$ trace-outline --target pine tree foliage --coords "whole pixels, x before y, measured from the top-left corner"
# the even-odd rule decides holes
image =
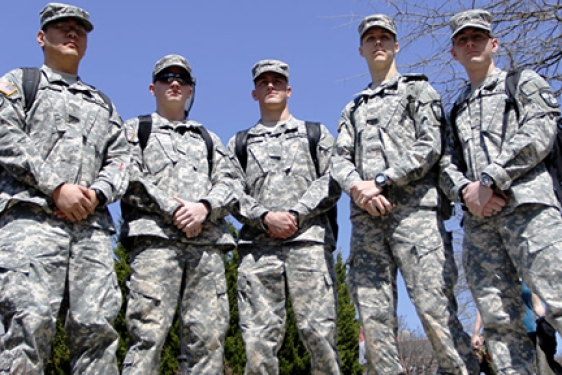
[[[243,374],[246,361],[246,357],[242,338],[239,326],[239,316],[237,300],[237,280],[238,274],[237,269],[239,261],[238,251],[236,250],[225,256],[225,267],[228,290],[228,295],[230,315],[229,326],[225,343],[225,373],[232,374]]]
[[[338,252],[336,257],[335,270],[337,283],[338,301],[338,316],[337,320],[338,334],[338,348],[340,356],[342,369],[342,374],[347,374],[354,375],[363,373],[363,368],[359,363],[359,347],[358,342],[360,327],[359,321],[356,317],[356,311],[352,300],[351,299],[347,283],[347,270],[346,263],[343,259],[341,252]]]

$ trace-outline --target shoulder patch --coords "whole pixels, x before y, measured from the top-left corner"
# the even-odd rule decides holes
[[[0,81],[0,92],[9,97],[10,96],[17,92],[17,87],[14,85],[8,82],[4,81]]]
[[[558,104],[556,99],[550,90],[546,89],[547,90],[544,89],[540,91],[540,95],[547,105],[553,108],[557,108]]]
[[[132,142],[134,139],[136,135],[136,131],[135,129],[131,127],[127,127],[125,130],[126,137],[129,142]]]
[[[434,114],[437,119],[440,119],[442,116],[441,104],[436,102],[435,102],[433,103],[432,103],[431,107]]]

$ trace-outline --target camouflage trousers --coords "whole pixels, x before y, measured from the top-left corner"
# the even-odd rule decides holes
[[[209,246],[193,245],[152,237],[140,237],[135,239],[131,256],[131,274],[128,286],[130,292],[127,303],[126,321],[131,340],[130,346],[123,365],[123,375],[140,374],[155,375],[159,374],[161,352],[180,300],[182,358],[185,355],[183,365],[188,374],[214,375],[221,374],[223,370],[224,343],[229,320],[229,309],[224,265],[220,248]]]
[[[238,270],[238,304],[240,316],[240,326],[244,342],[247,359],[245,374],[274,375],[279,373],[278,355],[285,333],[286,312],[285,307],[287,287],[289,292],[299,334],[311,356],[311,373],[315,375],[336,375],[341,374],[336,342],[337,303],[333,255],[323,244],[299,243],[282,246],[246,246],[239,248],[240,264]]]
[[[528,340],[522,320],[525,314],[525,307],[520,296],[521,288],[520,277],[541,299],[547,307],[547,320],[561,333],[562,325],[562,220],[559,212],[556,208],[539,205],[525,205],[517,208],[513,213],[486,218],[478,218],[466,213],[464,223],[465,228],[463,261],[467,272],[467,279],[473,296],[482,317],[487,344],[497,370],[499,374],[532,374],[533,354],[533,344]]]
[[[400,269],[409,296],[415,307],[430,342],[439,367],[437,374],[478,374],[479,366],[470,346],[470,340],[457,317],[457,306],[453,291],[457,278],[457,271],[449,238],[435,211],[427,209],[399,207],[393,213],[380,217],[364,216],[353,218],[349,279],[350,291],[358,310],[365,337],[368,374],[398,374],[404,371],[397,340],[398,329],[397,312],[397,270]]]
[[[112,325],[120,309],[121,295],[116,278],[110,232],[57,219],[48,215],[42,209],[18,203],[14,208],[0,216],[0,308],[5,332],[0,339],[0,374],[43,374],[44,363],[50,358],[51,342],[55,334],[56,320],[67,287],[69,308],[64,323],[70,351],[72,372],[81,375],[119,374],[115,354],[119,337]]]

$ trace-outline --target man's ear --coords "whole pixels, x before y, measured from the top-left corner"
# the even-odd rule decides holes
[[[44,43],[45,33],[43,30],[39,30],[37,36],[37,41],[40,46],[40,47],[44,47],[45,41]]]

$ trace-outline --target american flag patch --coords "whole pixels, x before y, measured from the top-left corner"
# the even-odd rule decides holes
[[[8,82],[4,81],[0,81],[0,92],[9,97],[10,96],[14,94],[17,90],[16,86]]]

